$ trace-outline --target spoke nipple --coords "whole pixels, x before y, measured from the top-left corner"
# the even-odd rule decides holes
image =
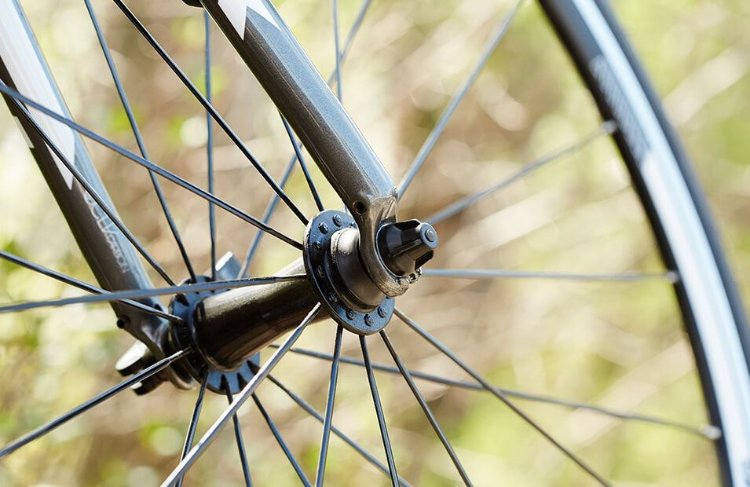
[[[317,273],[320,278],[324,278],[325,276],[325,272],[322,266],[318,266],[316,269],[316,271]]]
[[[338,297],[335,293],[331,293],[329,296],[329,300],[334,303],[338,302]]]
[[[366,314],[364,319],[367,326],[372,326],[374,323],[373,318],[368,314]]]
[[[328,233],[329,229],[325,222],[321,222],[318,226],[319,231],[324,234]]]
[[[322,248],[322,244],[323,245],[321,240],[316,240],[314,243],[315,248],[318,250],[320,250]]]
[[[708,425],[701,428],[704,435],[707,438],[711,440],[719,440],[722,436],[721,429],[712,425]]]
[[[355,316],[354,311],[351,309],[347,308],[346,311],[346,315],[349,320],[353,320]]]
[[[337,214],[333,216],[333,220],[334,224],[338,227],[341,227],[343,222],[343,221],[340,215]]]
[[[386,312],[384,308],[380,306],[377,309],[377,313],[381,318],[385,318],[386,316]]]

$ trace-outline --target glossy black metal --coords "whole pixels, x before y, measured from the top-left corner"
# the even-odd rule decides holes
[[[315,320],[321,320],[329,316],[349,331],[362,335],[375,333],[383,329],[391,319],[395,303],[394,299],[381,293],[371,280],[360,259],[356,238],[358,234],[356,224],[349,214],[329,209],[319,214],[308,223],[305,235],[305,250],[302,258],[278,272],[277,276],[307,275],[307,277],[242,288],[237,288],[218,294],[208,292],[177,296],[170,305],[171,312],[183,318],[186,323],[173,326],[174,348],[192,347],[199,352],[190,361],[189,375],[199,381],[205,365],[211,370],[240,374],[236,379],[239,388],[247,378],[243,371],[248,357],[293,328],[302,320],[309,309],[319,301],[327,313],[320,313]],[[239,264],[231,258],[224,257],[217,276],[236,275]]]
[[[436,231],[429,223],[416,220],[408,220],[383,226],[378,234],[378,246],[385,262],[394,273],[410,276],[415,279],[417,270],[433,257],[434,251],[438,245],[438,239]]]
[[[307,279],[289,281],[237,289],[207,297],[195,307],[191,320],[195,341],[204,360],[213,367],[224,370],[232,370],[245,362],[246,358],[259,350],[278,337],[291,330],[299,324],[319,300]],[[278,273],[278,275],[304,274],[304,269],[302,262],[298,260]],[[316,320],[324,319],[326,315],[321,313]]]
[[[305,249],[303,257],[306,271],[320,302],[331,317],[349,331],[362,335],[372,334],[384,328],[391,319],[395,305],[394,298],[382,294],[370,279],[362,262],[355,239],[346,244],[337,245],[349,235],[358,236],[353,218],[342,211],[329,210],[319,214],[309,222],[305,234]]]
[[[208,361],[201,353],[194,353],[179,364],[174,367],[187,383],[192,379],[202,382],[212,391],[218,393],[237,393],[248,383],[253,376],[253,365],[257,365],[259,361],[259,355],[250,353],[243,359],[230,367],[219,367]],[[195,329],[194,318],[197,309],[202,301],[213,295],[213,290],[195,293],[181,294],[176,295],[170,304],[171,312],[184,318],[185,322],[173,326],[171,336],[174,349],[199,349],[199,345],[195,337]],[[204,276],[197,276],[198,282],[207,282],[208,278]],[[149,387],[143,392],[149,392]]]
[[[361,259],[373,281],[387,296],[395,296],[405,293],[410,279],[395,274],[386,266],[377,250],[376,235],[381,225],[396,220],[396,188],[389,175],[363,136],[311,62],[271,3],[266,0],[229,2],[217,0],[202,0],[203,4],[285,117],[290,123],[328,180],[340,196],[356,220],[359,228]]]

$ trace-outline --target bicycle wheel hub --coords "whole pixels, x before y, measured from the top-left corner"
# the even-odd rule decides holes
[[[308,224],[305,236],[304,266],[314,289],[329,315],[338,323],[351,332],[363,335],[375,333],[383,329],[391,319],[396,301],[391,297],[386,296],[377,288],[363,271],[358,249],[358,231],[352,217],[340,211],[329,210],[319,214]]]
[[[205,359],[204,353],[194,353],[186,356],[185,360],[181,362],[181,371],[200,382],[206,381],[206,387],[211,391],[222,394],[229,392],[234,394],[240,391],[254,375],[255,366],[259,365],[259,354],[255,353],[231,369],[223,369]],[[177,294],[170,304],[171,312],[186,319],[186,326],[173,326],[173,338],[177,349],[194,348],[199,345],[199,341],[195,335],[196,329],[194,321],[197,315],[196,311],[201,302],[209,296],[213,295],[216,291],[206,291],[197,293]],[[211,280],[204,276],[197,276],[197,282],[206,282]]]
[[[201,292],[177,295],[170,304],[170,312],[184,319],[184,323],[172,325],[167,350],[191,349],[196,352],[174,367],[186,382],[206,380],[208,389],[218,392],[240,390],[252,376],[258,361],[257,352],[285,333],[296,327],[317,303],[322,303],[325,313],[319,313],[316,322],[330,317],[349,331],[361,335],[377,333],[388,324],[394,312],[395,298],[384,294],[366,271],[360,252],[359,238],[360,232],[353,218],[344,212],[330,210],[322,212],[310,221],[305,232],[303,256],[277,273],[271,281],[221,292]],[[378,257],[396,275],[415,282],[420,274],[419,267],[431,258],[437,243],[437,235],[429,224],[411,220],[383,224],[378,234],[379,250]],[[239,266],[233,258],[225,257],[216,268],[217,279],[232,280],[239,274]],[[209,278],[201,277],[204,283]]]

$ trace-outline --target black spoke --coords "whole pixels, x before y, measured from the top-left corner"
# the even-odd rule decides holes
[[[381,462],[361,446],[345,434],[333,424],[331,428],[332,433],[338,437],[352,448],[368,462],[386,475],[390,475],[388,467]],[[324,421],[323,416],[298,395],[293,392],[273,376],[269,374],[268,379],[285,393],[302,409],[321,423],[322,425]],[[400,485],[409,487],[409,483],[404,479],[399,476]]]
[[[142,156],[146,159],[150,159],[146,146],[136,120],[114,61],[90,0],[84,0],[101,48],[117,92]],[[154,190],[170,229],[189,274],[194,281],[196,276],[178,229],[171,214],[167,201],[160,184],[155,174],[149,170],[149,174]]]
[[[462,86],[454,95],[444,110],[435,126],[430,133],[406,172],[398,188],[398,198],[402,198],[415,176],[429,156],[432,150],[445,129],[449,121],[459,105],[475,82],[509,29],[524,0],[518,0],[511,10],[504,18],[494,34],[486,45],[482,54]]]
[[[212,103],[211,48],[211,20],[208,13],[205,9],[203,13],[204,20],[205,42],[205,63],[204,67],[205,73],[205,82],[206,98],[209,104]],[[210,114],[206,112],[206,121],[207,139],[206,144],[208,193],[214,194],[214,181],[213,134],[213,121]],[[209,218],[210,253],[211,271],[212,280],[216,280],[216,263],[217,259],[216,240],[215,205],[209,201],[208,206]]]
[[[309,480],[306,476],[301,466],[288,447],[276,425],[260,401],[256,394],[252,394],[252,398],[261,414],[264,418],[277,442],[297,474],[304,486],[308,487],[311,485]]]
[[[19,93],[15,90],[0,82],[0,92],[37,110],[71,128],[77,132],[138,164],[151,170],[160,176],[221,208],[231,214],[272,235],[297,249],[302,250],[303,245],[260,221],[254,217],[240,210],[226,202],[216,197],[169,171],[107,139]]]
[[[235,439],[242,468],[244,480],[246,487],[252,487],[252,479],[246,453],[240,423],[236,413],[232,417]],[[223,386],[230,406],[234,401],[233,395],[226,380],[223,380]]]
[[[132,299],[174,294],[220,290],[224,290],[293,280],[306,279],[306,275],[301,274],[297,275],[262,277],[258,278],[213,282],[206,282],[167,287],[163,288],[141,289],[108,292],[101,290],[102,294],[87,295],[83,296],[40,301],[24,302],[0,306],[0,313],[16,312],[47,307],[56,307],[76,304],[119,301],[126,299]]]
[[[564,157],[577,153],[600,136],[613,134],[617,127],[614,121],[605,121],[597,130],[577,141],[567,146],[552,152],[522,166],[518,171],[494,184],[486,189],[460,199],[434,214],[426,220],[432,224],[436,224],[453,216],[463,211],[489,196],[541,168]]]
[[[414,382],[410,373],[403,364],[384,330],[379,333],[398,368],[401,374],[404,378],[436,434],[445,448],[460,476],[467,486],[472,485],[471,481],[447,438],[423,396]]]
[[[606,480],[573,452],[562,444],[552,436],[538,423],[510,401],[506,395],[499,391],[490,384],[476,371],[455,354],[446,346],[412,320],[396,309],[395,314],[408,326],[462,369],[502,402],[528,424],[532,427],[561,452],[580,467],[594,479],[603,485],[611,485]]]
[[[371,4],[372,0],[364,0],[361,5],[354,22],[348,33],[343,49],[340,54],[340,64],[343,65],[360,29]],[[246,276],[252,260],[258,248],[264,234],[262,233],[257,233],[246,254],[242,270],[238,276]],[[264,215],[260,221],[267,225],[280,200],[278,195],[274,194],[271,198],[266,208]],[[295,153],[290,160],[279,184],[284,189],[295,163],[297,160],[296,151],[297,147],[295,144]],[[327,81],[329,85],[334,81],[335,75],[335,70],[329,76]],[[303,172],[307,166],[300,162]],[[322,202],[318,207],[322,207]]]
[[[218,433],[226,424],[231,416],[236,414],[239,409],[271,371],[286,354],[320,310],[321,305],[318,303],[308,314],[270,358],[257,370],[255,374],[245,387],[239,393],[236,400],[225,410],[188,454],[161,485],[166,486],[171,486],[189,469],[199,456],[203,454],[213,441]]]
[[[203,374],[203,379],[201,382],[198,394],[189,425],[184,442],[180,460],[185,457],[192,446],[199,421],[206,389],[208,371],[206,370]],[[177,482],[177,487],[181,487],[183,480],[182,476]]]
[[[336,94],[339,101],[342,102],[342,92],[343,88],[342,83],[341,60],[340,48],[339,27],[338,4],[337,0],[331,0],[332,12],[332,17],[334,41],[335,57],[335,66],[336,90]]]
[[[49,433],[63,424],[123,391],[138,383],[151,377],[185,355],[187,351],[183,350],[177,352],[170,356],[160,360],[142,371],[121,382],[116,386],[103,392],[55,419],[43,425],[5,446],[0,452],[0,458],[8,455],[25,445]]]
[[[433,277],[478,280],[491,279],[536,279],[562,281],[599,282],[603,281],[620,282],[664,281],[670,283],[675,283],[680,279],[675,271],[668,271],[660,273],[645,273],[637,272],[615,273],[582,273],[539,271],[525,271],[498,269],[423,269],[422,276]]]
[[[324,211],[324,206],[323,205],[317,189],[312,178],[309,168],[302,153],[301,146],[294,133],[292,128],[284,116],[280,113],[281,118],[287,134],[294,149],[296,159],[298,160],[309,188],[319,211]]]
[[[368,12],[372,2],[372,0],[363,0],[362,4],[361,4],[356,17],[348,34],[343,47],[338,54],[340,62],[340,66],[342,66],[348,56],[350,50]],[[336,72],[335,71],[330,75],[328,80],[329,84],[333,81]]]
[[[720,438],[722,434],[718,427],[711,425],[696,426],[657,416],[618,410],[583,402],[570,400],[552,396],[499,387],[494,387],[501,394],[527,401],[536,402],[559,406],[575,410],[579,409],[627,421],[633,421],[653,424],[677,429],[710,440],[715,440]],[[454,379],[411,369],[407,369],[412,377],[428,382],[470,390],[487,392],[483,386],[479,383],[471,381]],[[333,355],[303,348],[293,347],[290,352],[296,354],[327,361],[333,361]],[[399,368],[377,363],[371,363],[372,367],[376,371],[390,374],[401,375]],[[340,356],[339,361],[346,364],[364,367],[364,361],[352,357]],[[273,343],[270,348],[278,348]]]
[[[339,366],[339,361],[343,331],[343,327],[338,325],[336,333],[333,358],[331,365],[328,394],[324,421],[322,438],[316,477],[316,487],[322,487],[324,481],[325,469],[327,458],[333,414],[336,390]]]
[[[300,210],[277,184],[263,166],[254,156],[238,136],[208,100],[200,92],[183,71],[178,67],[174,61],[143,24],[121,0],[113,0],[128,19],[154,49],[196,99],[201,103],[206,110],[230,139],[255,168],[259,173],[292,211],[303,223],[307,224],[308,220]]]
[[[15,98],[13,102],[23,114],[26,119],[30,122],[37,133],[83,188],[86,192],[97,204],[110,220],[122,233],[134,247],[157,273],[170,285],[174,285],[174,282],[159,263],[155,260],[145,248],[138,240],[127,228],[105,201],[99,195],[84,176],[80,172],[65,156],[44,131],[35,122],[26,108]]]
[[[389,473],[391,479],[392,485],[398,486],[398,476],[389,437],[384,413],[382,407],[374,374],[370,362],[368,350],[365,336],[359,336],[362,353],[374,406],[377,418],[388,465]]]
[[[64,283],[92,293],[104,295],[110,295],[110,292],[56,271],[42,266],[4,251],[0,250],[0,257],[21,266],[45,276],[50,277]],[[174,322],[183,323],[182,318],[176,316],[153,308],[145,304],[127,299],[114,299],[112,300],[150,314],[161,317]]]
[[[258,249],[265,232],[257,231],[254,238],[247,251],[245,257],[242,267],[238,273],[237,277],[247,277],[249,274],[249,269],[253,259]],[[271,198],[260,221],[265,225],[268,224],[276,209],[280,199],[275,193]],[[285,187],[290,177],[295,166],[296,156],[292,156],[284,172],[280,181],[281,188]]]

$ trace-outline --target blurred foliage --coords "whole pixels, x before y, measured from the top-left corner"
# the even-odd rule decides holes
[[[699,383],[670,288],[664,284],[592,284],[526,281],[466,282],[423,279],[398,305],[501,386],[660,415],[697,425],[706,421]],[[750,4],[742,0],[620,0],[613,3],[686,145],[711,204],[744,296],[750,300],[750,194],[749,139]],[[601,138],[573,156],[565,157],[440,225],[442,244],[434,265],[439,266],[594,272],[659,271],[662,267],[643,213],[612,143]],[[404,201],[401,216],[422,218],[594,130],[600,124],[595,108],[537,6],[530,1],[453,119]],[[512,3],[507,0],[376,0],[344,67],[343,102],[396,179],[404,172],[485,41]],[[0,462],[0,485],[157,485],[176,463],[196,395],[164,385],[143,399],[126,392]],[[5,443],[117,382],[114,363],[132,341],[116,329],[110,309],[102,305],[0,315],[0,444]],[[524,409],[606,476],[624,484],[712,485],[717,469],[710,443],[679,431],[521,401]],[[585,485],[586,477],[491,396],[427,383],[419,385],[477,485]],[[205,188],[205,114],[110,1],[94,1],[153,160]],[[81,0],[21,1],[75,119],[133,150],[135,145]],[[6,109],[0,112],[0,248],[81,279],[94,282]],[[213,93],[216,106],[277,179],[292,153],[277,113],[225,41],[214,31]],[[377,376],[400,474],[418,485],[455,485],[458,477],[401,378]],[[87,145],[124,220],[173,276],[186,276],[144,171],[93,143]],[[176,2],[131,1],[134,10],[196,84],[203,90],[203,21],[200,11]],[[363,369],[341,365],[334,423],[380,458],[382,450]],[[258,216],[272,194],[225,135],[216,130],[217,195]],[[275,3],[324,76],[334,68],[330,4],[320,0],[284,0]],[[271,384],[264,384],[258,393],[310,477],[315,475],[321,427]],[[255,407],[245,407],[240,414],[253,477],[259,485],[298,485],[298,481]],[[167,183],[164,188],[196,268],[210,266],[206,203]],[[190,472],[187,485],[237,485],[242,480],[232,436],[228,429]],[[0,260],[0,299],[5,302],[79,295],[77,291]],[[324,408],[329,365],[306,357],[290,357],[273,373],[320,411]],[[386,478],[366,464],[343,442],[332,440],[326,477],[331,485],[386,485]],[[388,330],[405,362],[412,368],[463,379],[456,368],[395,320]],[[219,211],[219,251],[243,256],[256,231]],[[251,271],[266,276],[297,257],[294,251],[266,237]],[[308,330],[298,345],[329,352],[335,327],[323,323]],[[304,177],[296,170],[286,188],[307,214],[315,212]],[[271,224],[297,238],[304,231],[288,210],[280,206]],[[227,402],[212,394],[203,410],[199,433],[212,424]],[[339,0],[343,37],[357,14],[359,0]],[[340,204],[317,170],[313,175],[329,208]],[[373,360],[390,364],[392,360],[375,336],[370,341]],[[359,358],[358,340],[347,335],[343,353]]]

